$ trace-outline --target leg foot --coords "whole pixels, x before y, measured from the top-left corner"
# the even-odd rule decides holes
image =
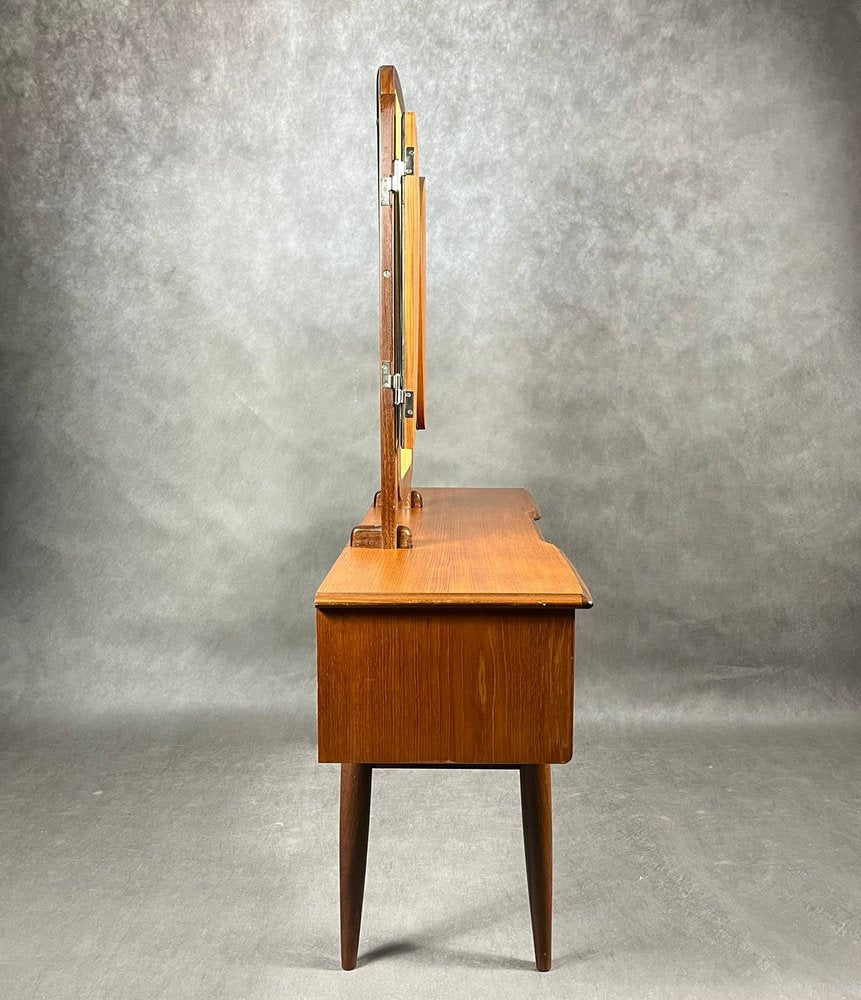
[[[371,791],[372,766],[365,764],[342,764],[340,788],[340,913],[341,961],[343,969],[350,970],[356,968],[362,909],[366,867]]]
[[[521,801],[528,888],[536,965],[538,971],[548,971],[551,967],[552,908],[552,799],[550,765],[523,765],[520,769]]]

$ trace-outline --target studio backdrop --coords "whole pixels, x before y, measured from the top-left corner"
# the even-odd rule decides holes
[[[544,535],[574,556],[596,599],[578,634],[580,718],[795,717],[857,708],[859,505],[859,252],[861,248],[861,29],[857,4],[804,2],[442,3],[307,2],[112,4],[23,0],[2,5],[0,485],[0,709],[8,721],[213,708],[293,706],[313,718],[313,592],[377,488],[377,316],[374,73],[380,63],[396,63],[422,116],[422,168],[428,179],[428,427],[416,458],[415,485],[525,485],[542,501]]]

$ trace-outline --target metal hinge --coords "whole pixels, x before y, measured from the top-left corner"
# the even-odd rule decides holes
[[[385,206],[391,204],[390,196],[392,191],[401,192],[401,179],[407,171],[405,161],[396,159],[393,162],[393,174],[390,176],[385,176],[381,177],[380,204]]]
[[[394,399],[394,404],[398,405],[403,402],[403,382],[402,375],[399,373],[392,375],[390,362],[381,362],[381,387],[393,389]]]
[[[414,415],[414,391],[404,389],[403,376],[399,373],[392,375],[390,362],[381,362],[381,387],[393,389],[393,402],[395,406],[404,405],[405,416],[411,419]]]

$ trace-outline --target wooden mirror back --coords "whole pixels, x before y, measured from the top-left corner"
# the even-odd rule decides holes
[[[419,146],[415,113],[404,111],[403,91],[395,67],[382,66],[377,73],[377,112],[380,310],[380,436],[381,480],[375,503],[380,515],[379,524],[360,525],[352,530],[351,545],[359,547],[388,548],[411,547],[410,528],[400,522],[400,511],[422,505],[421,497],[412,487],[413,463],[416,431],[425,427],[425,329],[426,325],[425,290],[426,210],[425,179],[419,175]]]

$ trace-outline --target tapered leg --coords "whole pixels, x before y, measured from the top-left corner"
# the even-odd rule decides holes
[[[362,910],[366,867],[371,791],[372,767],[366,764],[342,764],[340,787],[340,924],[342,969],[351,970],[356,967]]]
[[[552,911],[552,798],[550,765],[522,765],[520,769],[521,801],[528,887],[536,966],[539,971],[549,971],[551,967]]]

